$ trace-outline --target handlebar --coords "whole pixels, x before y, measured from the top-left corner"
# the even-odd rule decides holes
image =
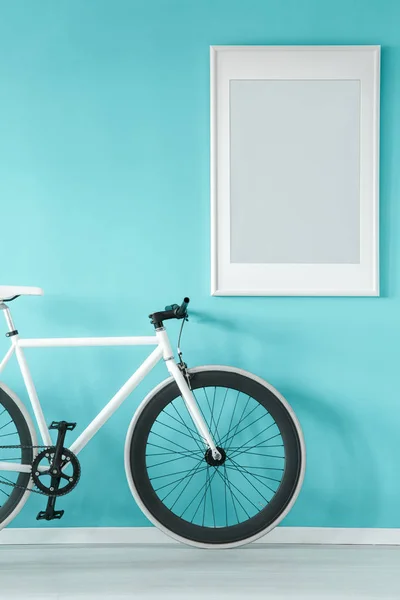
[[[188,315],[187,311],[187,307],[190,301],[189,297],[185,297],[181,305],[175,304],[170,305],[165,307],[165,310],[153,313],[149,315],[152,324],[157,328],[162,327],[163,320],[176,319],[185,319]]]
[[[180,307],[177,308],[175,312],[176,316],[177,319],[185,318],[187,315],[187,307],[190,301],[191,300],[187,297],[185,297]]]

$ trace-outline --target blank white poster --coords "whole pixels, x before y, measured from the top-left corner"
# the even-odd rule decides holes
[[[231,239],[230,258],[232,263],[351,264],[360,263],[360,80],[230,80],[230,195]]]

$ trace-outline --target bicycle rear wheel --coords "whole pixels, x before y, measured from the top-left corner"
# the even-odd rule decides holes
[[[34,457],[34,445],[36,445],[36,435],[30,418],[24,406],[15,394],[4,385],[0,383],[0,461],[24,464],[31,464]],[[14,471],[0,470],[0,529],[6,526],[19,512],[30,494],[30,473],[21,473]]]
[[[204,367],[190,370],[192,389],[204,418],[222,456],[221,461],[216,462],[198,434],[174,381],[168,382],[140,406],[128,432],[126,448],[126,467],[131,490],[142,509],[154,524],[173,537],[189,544],[202,547],[232,547],[251,542],[275,527],[289,511],[300,490],[305,470],[305,451],[302,433],[294,413],[281,395],[264,381],[246,372],[226,367]]]

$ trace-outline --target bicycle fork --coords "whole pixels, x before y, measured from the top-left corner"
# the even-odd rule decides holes
[[[199,434],[207,445],[211,450],[213,458],[216,460],[221,460],[221,455],[216,446],[212,436],[200,410],[194,395],[188,384],[187,380],[175,360],[173,352],[167,333],[163,327],[156,330],[156,334],[163,349],[163,357],[169,372],[175,381],[191,417]]]

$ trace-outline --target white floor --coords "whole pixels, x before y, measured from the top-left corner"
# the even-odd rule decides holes
[[[28,600],[34,598],[38,600],[72,600],[94,599],[99,600],[146,599],[169,600],[180,598],[216,600],[256,599],[279,600],[296,598],[300,600],[349,599],[400,599],[400,547],[372,547],[274,546],[254,545],[244,549],[224,551],[208,551],[196,550],[177,545],[95,546],[0,546],[0,600]]]

